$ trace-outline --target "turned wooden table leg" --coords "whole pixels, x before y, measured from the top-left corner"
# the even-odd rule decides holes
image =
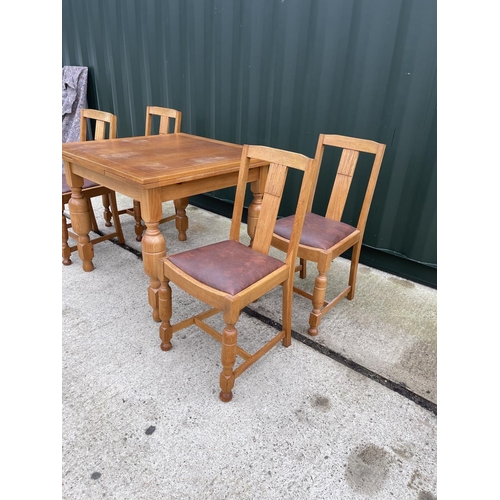
[[[140,200],[141,205],[142,217],[146,225],[146,230],[142,238],[142,248],[143,264],[146,275],[150,278],[150,283],[148,289],[148,300],[152,310],[153,319],[157,322],[161,321],[159,310],[159,292],[161,284],[160,280],[163,276],[160,259],[166,255],[166,242],[164,237],[159,230],[159,223],[162,213],[162,205],[159,193],[152,189],[147,191],[143,199]]]
[[[91,222],[88,201],[82,194],[82,187],[71,187],[72,194],[68,203],[71,219],[72,228],[78,236],[77,247],[79,256],[82,261],[82,266],[84,271],[89,272],[93,270],[94,266],[92,260],[94,256],[93,245],[90,240],[89,233],[91,229]]]
[[[267,177],[267,172],[268,166],[264,167],[260,167],[261,172],[258,180],[251,183],[251,190],[253,194],[253,199],[248,209],[247,228],[247,232],[251,239],[250,247],[252,244],[256,226],[262,206],[263,193],[266,179]]]
[[[89,204],[88,200],[83,196],[82,191],[84,180],[82,177],[73,174],[70,162],[64,161],[66,181],[71,190],[71,197],[68,202],[68,206],[70,214],[72,229],[78,235],[77,244],[78,254],[82,261],[82,267],[84,271],[89,272],[93,270],[94,266],[92,260],[94,256],[93,245],[89,237],[89,233],[91,229],[91,220]]]
[[[178,232],[178,241],[186,241],[187,237],[186,233],[188,228],[188,218],[186,214],[186,209],[190,198],[183,198],[174,200],[174,204],[176,213],[176,228]]]
[[[146,230],[142,239],[142,250],[143,262],[145,273],[150,277],[150,283],[148,289],[148,301],[153,310],[153,319],[157,322],[161,321],[159,313],[159,299],[158,294],[161,283],[159,277],[159,267],[160,263],[159,259],[166,255],[166,244],[165,239],[158,228],[160,224],[156,223],[146,223]]]

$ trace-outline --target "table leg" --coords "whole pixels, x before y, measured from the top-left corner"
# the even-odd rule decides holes
[[[252,244],[256,226],[262,206],[262,202],[268,167],[260,167],[260,171],[259,180],[255,181],[250,184],[251,190],[253,194],[253,199],[248,209],[247,226],[247,232],[251,239],[250,247]]]
[[[142,238],[142,251],[144,271],[150,279],[150,283],[148,289],[148,300],[152,310],[153,319],[157,322],[161,321],[159,310],[159,305],[160,277],[162,276],[160,259],[166,255],[166,241],[159,229],[159,223],[162,213],[162,206],[161,199],[154,190],[147,190],[143,199],[140,200],[141,206],[142,218],[146,225],[146,230]]]
[[[71,187],[72,194],[68,203],[71,220],[72,228],[78,236],[77,247],[79,256],[82,261],[82,266],[84,271],[89,272],[93,270],[94,266],[92,260],[94,256],[93,245],[90,240],[89,233],[91,229],[90,214],[88,205],[88,201],[82,194],[81,188],[77,187]]]
[[[186,232],[188,228],[188,218],[186,215],[186,208],[190,199],[188,197],[174,200],[174,204],[176,213],[176,228],[178,231],[178,241],[186,241],[187,237]]]
[[[90,240],[89,233],[91,229],[91,219],[90,215],[89,202],[82,194],[83,178],[72,174],[70,165],[65,161],[65,170],[66,180],[71,189],[72,193],[68,203],[72,228],[78,236],[77,244],[78,254],[82,261],[82,266],[84,271],[89,272],[93,270],[94,266],[92,260],[94,256],[93,245]]]

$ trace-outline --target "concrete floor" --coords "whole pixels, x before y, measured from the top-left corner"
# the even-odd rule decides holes
[[[318,499],[429,500],[437,498],[436,290],[360,265],[355,300],[342,300],[323,320],[317,338],[307,336],[309,301],[294,295],[292,344],[288,349],[279,344],[236,380],[233,400],[225,405],[219,400],[220,344],[193,326],[174,335],[172,351],[160,351],[157,324],[152,319],[146,295],[148,280],[144,273],[131,217],[121,216],[128,249],[107,241],[95,246],[94,272],[84,273],[77,254],[72,255],[73,265],[62,268],[63,398],[62,498],[67,499],[278,499]],[[228,237],[229,220],[189,205],[188,241],[179,243],[173,221],[161,226],[170,254]],[[239,321],[239,340],[249,350],[274,333],[273,321],[280,322],[280,290],[274,291],[252,305]],[[174,321],[204,307],[173,286]],[[330,274],[329,292],[333,293],[348,271],[349,261],[337,259]],[[312,263],[303,287],[311,286],[315,276]],[[124,208],[131,200],[119,195],[119,205]],[[218,329],[221,321],[214,317],[213,323]],[[173,208],[165,203],[165,214]]]

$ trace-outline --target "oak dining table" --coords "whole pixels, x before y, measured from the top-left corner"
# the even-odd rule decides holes
[[[179,239],[185,239],[185,233],[188,227],[188,219],[185,211],[190,196],[236,185],[242,153],[242,145],[217,140],[184,133],[175,133],[166,135],[140,136],[94,141],[63,143],[62,150],[66,179],[72,193],[68,204],[72,226],[78,237],[77,247],[83,270],[89,272],[95,269],[92,260],[94,256],[93,245],[89,237],[91,222],[88,203],[82,192],[84,178],[96,182],[140,202],[142,219],[146,227],[142,242],[142,253],[144,270],[149,279],[147,294],[154,321],[159,322],[158,295],[160,284],[160,259],[166,255],[167,245],[164,235],[159,231],[159,222],[162,217],[162,205],[165,201],[176,200],[176,227],[179,233]],[[248,208],[247,231],[251,238],[259,213],[267,169],[267,164],[254,159],[249,175],[250,188],[254,197]]]

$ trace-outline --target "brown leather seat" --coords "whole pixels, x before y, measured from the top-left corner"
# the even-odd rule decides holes
[[[356,231],[356,228],[341,222],[331,220],[313,213],[307,213],[305,219],[304,226],[299,244],[325,250],[335,245]],[[294,216],[289,216],[277,220],[274,230],[274,233],[288,240],[290,239],[294,220]]]
[[[282,265],[281,261],[273,257],[255,251],[239,242],[227,240],[181,253],[170,257],[170,261],[183,271],[202,283],[215,289],[235,295],[277,269]]]

